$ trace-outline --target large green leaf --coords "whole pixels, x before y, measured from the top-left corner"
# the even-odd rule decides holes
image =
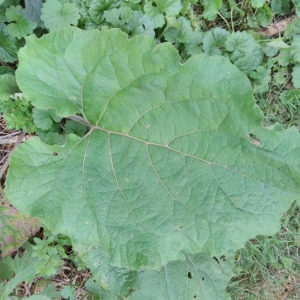
[[[155,41],[144,34],[131,39],[119,30],[98,31],[94,30],[85,31],[75,28],[55,31],[38,39],[31,35],[19,53],[20,64],[16,75],[18,84],[27,99],[31,99],[34,105],[41,109],[54,108],[61,117],[82,114],[71,118],[87,124],[91,129],[83,138],[73,135],[67,135],[65,146],[49,146],[34,138],[19,146],[12,156],[6,183],[6,196],[20,210],[39,218],[55,233],[62,233],[71,237],[75,248],[84,257],[94,248],[101,248],[111,267],[143,271],[149,268],[157,271],[172,261],[184,261],[187,255],[202,253],[209,256],[231,255],[250,238],[260,234],[274,234],[279,228],[279,218],[293,201],[299,199],[299,167],[300,141],[298,131],[294,128],[285,131],[278,127],[268,129],[261,126],[262,114],[254,103],[253,91],[248,78],[225,58],[217,56],[196,55],[183,64],[179,63],[179,54],[169,43],[156,46]],[[89,260],[89,267],[93,270],[100,261]]]
[[[101,299],[110,300],[115,299],[119,296],[123,299],[137,300],[144,299],[169,299],[173,300],[182,299],[206,299],[221,300],[225,299],[226,287],[230,279],[233,275],[231,271],[233,259],[220,259],[219,261],[203,253],[191,255],[186,254],[185,260],[181,261],[173,261],[163,266],[158,270],[143,270],[136,272],[126,269],[121,269],[115,268],[109,265],[109,259],[102,254],[99,250],[93,248],[88,251],[83,248],[78,251],[85,253],[82,257],[85,262],[92,266],[93,280],[98,284],[91,288],[91,281],[87,286],[95,295],[99,295]]]

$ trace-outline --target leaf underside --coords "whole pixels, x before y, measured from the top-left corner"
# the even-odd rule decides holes
[[[16,74],[17,82],[25,97],[40,109],[54,108],[60,117],[68,117],[79,113],[91,129],[83,138],[73,135],[67,135],[65,146],[49,146],[34,138],[21,145],[12,155],[6,186],[6,196],[21,211],[39,218],[55,233],[63,233],[71,237],[75,248],[94,271],[98,262],[88,258],[90,250],[98,247],[111,268],[137,270],[141,272],[157,272],[155,279],[160,276],[159,270],[171,261],[186,262],[187,255],[230,256],[250,238],[260,234],[274,234],[279,228],[279,219],[292,202],[299,198],[299,164],[300,144],[299,135],[295,127],[285,131],[278,127],[268,129],[261,126],[262,114],[254,104],[252,88],[247,78],[225,58],[201,54],[193,57],[184,64],[179,64],[179,55],[170,43],[155,45],[154,40],[144,34],[131,39],[119,30],[98,31],[94,30],[84,31],[74,28],[55,31],[39,39],[31,36],[19,53],[20,64]],[[136,277],[122,294],[126,299],[128,291],[135,291],[131,297],[143,286]],[[109,289],[104,281],[100,279],[102,288]],[[166,299],[177,299],[168,294]]]

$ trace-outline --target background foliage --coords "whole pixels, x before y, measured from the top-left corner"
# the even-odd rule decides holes
[[[157,43],[170,42],[177,48],[183,61],[195,54],[202,53],[225,56],[237,67],[248,76],[254,89],[256,101],[265,114],[264,125],[271,125],[278,121],[284,127],[299,126],[300,64],[299,48],[300,42],[298,35],[300,31],[300,1],[278,0],[267,1],[261,0],[166,1],[158,0],[147,1],[131,0],[126,1],[103,0],[46,0],[0,0],[0,110],[6,121],[7,129],[21,130],[38,135],[46,143],[52,145],[64,143],[64,135],[70,132],[82,137],[88,128],[71,120],[59,118],[53,109],[43,110],[32,107],[31,99],[24,98],[15,82],[14,73],[18,65],[18,50],[26,44],[25,38],[32,33],[39,37],[58,28],[73,26],[88,30],[92,29],[119,28],[131,36],[143,33],[155,38]],[[300,279],[295,275],[292,280],[283,270],[288,270],[289,275],[299,268],[298,250],[299,246],[299,212],[296,204],[283,219],[283,231],[273,238],[259,238],[248,243],[245,248],[236,254],[236,278],[228,288],[233,299],[274,299],[273,293],[259,287],[262,281],[277,293],[286,293],[276,285],[270,283],[276,275],[280,286],[286,280],[294,287],[288,294],[297,296],[297,283]],[[67,249],[71,244],[66,237],[55,237],[45,234],[40,241],[46,243],[40,264],[49,261],[49,268],[44,275],[36,264],[28,263],[39,252],[39,240],[32,240],[24,246],[27,250],[12,260],[8,256],[0,263],[10,269],[3,278],[2,288],[7,296],[11,292],[17,295],[15,288],[21,281],[31,281],[35,276],[50,277],[57,273],[62,264],[62,260],[68,259],[80,269],[83,265],[78,258],[71,260]],[[70,286],[62,291],[60,296],[72,299],[77,291],[76,287]],[[50,284],[45,291],[45,297],[59,297]],[[1,207],[0,222],[7,222],[5,205]],[[17,236],[13,243],[15,251],[23,243]],[[96,293],[91,280],[86,286]],[[284,29],[279,29],[282,20]],[[30,272],[26,269],[31,264]],[[283,276],[278,276],[278,269]],[[275,30],[271,25],[276,23]]]

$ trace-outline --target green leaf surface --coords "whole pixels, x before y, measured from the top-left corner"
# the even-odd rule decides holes
[[[234,61],[238,60],[240,58],[248,55],[252,55],[252,54],[258,47],[257,43],[255,41],[252,36],[244,31],[245,32],[236,32],[231,34],[227,39],[225,43],[226,45],[226,50],[233,53],[231,55],[231,60]]]
[[[17,250],[26,240],[37,232],[41,225],[38,220],[27,215],[23,215],[18,212],[16,208],[13,207],[8,203],[1,198],[0,211],[0,243],[3,256],[6,256]]]
[[[254,8],[258,8],[262,7],[265,2],[265,0],[250,0],[251,4],[252,7]]]
[[[271,3],[271,10],[272,10],[274,14],[288,14],[290,11],[290,1],[282,0],[272,0]]]
[[[234,15],[235,13],[233,12],[236,12],[236,15],[238,12],[241,18],[245,15],[245,12],[237,6],[236,0],[228,0],[228,1],[230,8],[231,11]]]
[[[87,2],[88,8],[88,12],[92,21],[97,24],[99,24],[103,22],[104,18],[103,14],[106,10],[110,10],[109,9],[114,2],[114,0],[92,0]]]
[[[37,24],[41,27],[43,28],[43,23],[40,17],[41,17],[41,12],[42,4],[43,4],[42,0],[25,0],[25,5],[26,9],[24,11],[23,8],[20,12],[26,19]]]
[[[121,25],[129,21],[129,20],[132,16],[132,9],[129,7],[121,7],[119,8],[114,8],[110,10],[106,10],[104,13],[104,16],[107,22],[109,22],[113,25]]]
[[[88,127],[84,125],[74,121],[75,120],[67,120],[65,126],[65,133],[68,134],[74,133],[75,134],[81,137],[83,136],[86,131],[87,131]]]
[[[145,6],[143,7],[145,12],[150,18],[154,24],[154,28],[161,27],[165,24],[165,15],[169,17],[175,16],[178,15],[182,7],[181,2],[180,0],[150,0],[152,1],[147,0]]]
[[[177,21],[178,21],[179,28],[175,27],[170,28],[166,31],[164,35],[166,40],[172,43],[183,43],[187,44],[191,42],[190,41],[194,33],[193,29],[192,29],[190,21],[188,20],[184,17],[179,17]]]
[[[190,36],[190,39],[188,43],[185,44],[185,48],[188,54],[189,55],[193,55],[203,53],[202,45],[203,37],[203,33],[198,31],[194,31]]]
[[[19,255],[15,256],[14,260],[11,260],[10,266],[13,271],[14,271],[15,275],[14,277],[7,282],[6,282],[2,291],[0,290],[1,294],[0,295],[0,300],[5,300],[9,299],[8,297],[13,290],[21,283],[25,281],[27,282],[31,282],[36,276],[37,275],[35,265],[36,258],[32,257],[32,250],[29,250],[24,252],[22,258]],[[1,290],[1,285],[0,288]]]
[[[6,66],[0,66],[0,76],[6,74],[14,75],[15,74],[15,70],[10,67]],[[2,88],[4,87],[0,88],[0,90],[4,89]]]
[[[267,43],[267,45],[277,48],[281,49],[290,48],[290,45],[286,44],[282,39],[283,38],[277,38],[279,39],[274,39],[271,41]]]
[[[279,51],[279,49],[275,47],[268,45],[266,45],[266,46],[262,48],[264,54],[269,57],[273,57],[277,55]]]
[[[300,90],[298,89],[294,89],[290,90],[286,90],[281,93],[279,97],[280,101],[283,105],[285,105],[290,106],[288,105],[294,106],[296,103],[296,106],[299,102],[300,94]]]
[[[20,39],[23,37],[25,37],[33,32],[37,25],[36,23],[32,22],[24,17],[20,12],[21,9],[22,11],[22,7],[18,5],[19,6],[10,6],[6,11],[5,15],[8,22],[14,22],[7,25],[7,30],[9,34],[13,37]]]
[[[7,257],[2,258],[0,262],[0,281],[12,279],[14,275],[14,271],[12,270],[11,265],[12,258],[11,256],[7,256]],[[0,291],[1,293],[1,289],[0,287]]]
[[[288,49],[281,49],[279,54],[278,57],[278,62],[280,66],[288,66],[292,61],[293,63],[293,56],[291,52],[290,48]]]
[[[16,61],[17,60],[17,56],[18,48],[16,39],[9,35],[7,29],[6,25],[4,23],[0,23],[0,57],[3,61],[12,63]]]
[[[254,80],[253,85],[255,94],[256,93],[263,93],[269,90],[269,84],[270,83],[272,78],[271,77],[270,75],[271,71],[270,69],[267,69],[262,66],[259,66],[257,69],[249,74],[251,78],[255,79]]]
[[[51,31],[52,30],[60,28],[69,27],[71,24],[76,26],[80,17],[79,10],[74,3],[70,3],[66,2],[62,3],[58,0],[48,0],[43,4],[43,8],[41,9],[42,15],[41,13],[41,18],[44,22],[45,27]]]
[[[49,132],[42,134],[38,132],[39,136],[41,139],[41,141],[49,145],[63,145],[65,142],[65,137],[57,132]]]
[[[53,122],[53,121],[57,123],[61,121],[61,118],[58,116],[57,115],[55,110],[54,109],[50,109],[44,110],[36,108],[33,108],[32,114],[35,125],[39,128],[43,130],[47,130],[48,129],[52,126]]]
[[[298,200],[300,193],[299,177],[300,138],[297,129],[282,130],[261,127],[263,115],[254,102],[252,87],[247,77],[225,58],[217,56],[195,55],[183,64],[179,63],[179,54],[170,43],[157,45],[150,36],[140,35],[130,39],[119,30],[85,31],[75,28],[55,31],[39,39],[31,36],[19,53],[20,63],[16,74],[18,83],[26,98],[31,99],[35,107],[40,109],[53,108],[61,118],[80,113],[76,118],[90,127],[90,131],[82,138],[69,134],[63,146],[48,146],[35,137],[19,146],[12,156],[6,182],[6,196],[18,209],[41,219],[54,234],[61,233],[70,237],[75,249],[85,249],[80,254],[83,258],[91,248],[101,247],[111,266],[135,270],[152,269],[158,271],[163,266],[175,260],[185,261],[187,252],[191,255],[201,252],[211,256],[230,256],[249,239],[259,234],[273,235],[280,227],[280,218],[294,200]]]
[[[127,32],[129,35],[133,36],[141,34],[146,34],[152,37],[156,36],[155,35],[154,29],[154,25],[149,16],[146,15],[139,11],[134,11],[131,18],[126,24],[121,27],[123,31]]]
[[[130,300],[149,299],[168,299],[172,300],[183,299],[195,299],[207,300],[211,299],[218,300],[223,300],[225,297],[227,284],[233,275],[232,271],[233,259],[219,260],[214,259],[203,253],[191,255],[186,254],[185,259],[181,261],[173,261],[163,266],[158,270],[142,270],[139,272],[133,272],[127,269],[121,269],[115,268],[109,265],[109,261],[99,250],[93,248],[88,251],[80,248],[80,252],[88,253],[88,257],[84,256],[84,260],[90,265],[95,265],[92,269],[94,285],[91,281],[87,284],[87,288],[102,299],[120,299],[117,297]]]
[[[16,81],[15,76],[14,76],[10,74],[3,74],[5,75],[0,75],[0,101],[7,101],[10,97],[11,96],[20,91],[17,85]]]
[[[252,55],[247,55],[245,56],[240,58],[234,62],[234,64],[238,69],[246,74],[250,73],[250,72],[256,68],[256,58]]]
[[[256,15],[256,19],[259,25],[263,27],[269,26],[272,21],[273,17],[273,14],[270,8],[265,4],[263,7],[257,9]]]
[[[294,88],[300,88],[300,65],[298,64],[293,67],[292,76],[292,80]]]
[[[226,48],[225,47],[225,43],[227,39],[230,34],[224,29],[218,27],[206,32],[205,32],[203,40],[203,48],[205,52],[206,53],[210,55],[221,55],[222,53],[222,49]]]
[[[6,13],[6,8],[5,7],[0,5],[0,23],[2,23],[6,22],[5,11]]]
[[[300,3],[295,3],[295,6],[296,14],[299,20],[300,14]]]
[[[295,61],[299,63],[300,63],[300,36],[296,35],[293,37],[293,41],[291,45],[292,46],[291,49],[291,54],[294,60]]]
[[[204,6],[203,17],[206,19],[211,21],[215,19],[219,11],[222,6],[222,0],[200,0],[200,3]]]

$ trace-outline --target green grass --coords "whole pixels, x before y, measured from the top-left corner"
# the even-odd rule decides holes
[[[228,288],[232,300],[267,300],[300,299],[300,259],[299,255],[300,241],[300,208],[295,202],[282,219],[281,229],[275,236],[260,236],[248,242],[245,247],[236,253],[236,263],[235,272],[237,275],[232,280]]]

